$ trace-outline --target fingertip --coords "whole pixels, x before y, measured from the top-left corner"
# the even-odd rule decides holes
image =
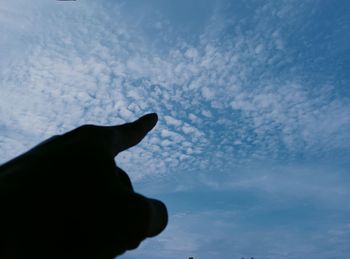
[[[157,123],[158,119],[158,115],[155,113],[150,113],[141,117],[135,121],[131,123],[127,123],[122,125],[116,126],[113,127],[114,131],[114,141],[112,141],[114,147],[113,150],[113,155],[115,156],[120,152],[138,144],[148,133],[150,131],[154,128]]]
[[[149,131],[153,129],[157,123],[158,121],[158,117],[157,113],[151,113],[147,114],[138,119],[135,123],[140,124],[144,130]]]

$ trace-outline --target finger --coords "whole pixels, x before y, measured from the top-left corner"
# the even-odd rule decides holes
[[[137,120],[131,123],[127,123],[122,125],[110,126],[84,125],[71,131],[66,133],[61,141],[65,142],[66,144],[71,143],[76,143],[80,140],[79,148],[84,150],[82,143],[85,145],[88,150],[90,146],[94,146],[95,150],[99,149],[99,151],[105,152],[114,157],[119,153],[139,143],[156,124],[158,120],[158,117],[156,113],[151,113],[143,116]]]
[[[147,237],[153,237],[159,234],[164,230],[167,225],[168,221],[168,213],[165,204],[158,200],[147,198],[148,202],[150,211],[150,217],[148,227],[146,233]]]
[[[156,113],[151,113],[146,115],[145,115],[140,118],[134,122],[116,126],[113,127],[112,140],[112,152],[114,156],[123,151],[138,144],[156,124],[158,120],[158,117]]]

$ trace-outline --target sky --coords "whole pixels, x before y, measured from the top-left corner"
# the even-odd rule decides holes
[[[350,5],[348,0],[281,0],[277,1],[231,0],[100,0],[79,0],[72,2],[48,0],[2,0],[0,6],[0,164],[20,154],[50,136],[60,134],[86,123],[112,125],[132,121],[148,112],[158,112],[159,123],[141,144],[119,155],[116,160],[118,165],[128,172],[137,192],[165,201],[169,211],[169,225],[161,235],[143,242],[138,249],[121,255],[122,259],[156,258],[183,259],[192,256],[197,259],[223,258],[290,259],[306,258],[345,259],[350,257]]]

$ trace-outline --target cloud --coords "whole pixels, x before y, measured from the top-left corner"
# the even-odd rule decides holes
[[[202,93],[203,97],[207,100],[212,100],[215,96],[215,92],[209,88],[204,86],[204,87],[201,88]]]
[[[201,212],[196,212],[177,214],[173,216],[173,225],[154,242],[148,241],[144,242],[138,250],[129,252],[124,255],[125,258],[139,258],[139,256],[157,258],[186,258],[190,256],[207,259],[215,257],[228,257],[239,258],[243,257],[268,258],[297,258],[303,256],[309,256],[308,258],[317,258],[320,256],[339,257],[339,248],[347,253],[348,249],[345,242],[349,240],[348,228],[348,224],[339,223],[332,227],[326,224],[316,231],[306,231],[300,226],[292,224],[293,228],[287,230],[285,225],[276,223],[274,226],[269,225],[268,228],[262,228],[243,219],[245,217],[249,217],[249,212],[243,214],[230,211],[205,211]],[[344,241],[338,243],[338,238]],[[266,215],[259,214],[260,218]],[[309,221],[305,222],[306,226]]]
[[[303,159],[333,159],[332,152],[339,152],[339,159],[343,159],[349,152],[350,113],[348,107],[348,96],[339,96],[335,81],[321,83],[313,77],[304,78],[299,72],[303,64],[292,62],[295,52],[288,44],[281,50],[270,38],[282,41],[289,39],[282,29],[293,30],[294,23],[285,20],[289,13],[297,13],[294,4],[277,4],[269,3],[252,16],[251,31],[239,29],[245,24],[244,19],[237,18],[221,24],[222,12],[216,10],[204,33],[197,35],[200,41],[195,44],[178,39],[175,45],[165,54],[153,49],[138,27],[125,22],[119,6],[99,5],[91,3],[79,3],[76,8],[61,7],[54,15],[51,4],[41,5],[36,3],[25,14],[26,24],[36,30],[23,31],[28,43],[21,56],[15,56],[11,63],[1,62],[2,66],[8,68],[1,72],[2,99],[0,112],[3,124],[8,128],[36,135],[35,141],[69,130],[84,123],[114,124],[132,120],[149,111],[159,112],[161,120],[153,136],[159,140],[149,144],[141,144],[140,149],[151,159],[147,161],[141,158],[143,163],[151,164],[150,172],[161,174],[176,171],[181,160],[184,170],[199,170],[220,171],[224,165],[247,164],[258,161],[272,160],[277,161]],[[140,171],[135,165],[135,156],[130,152],[131,157],[122,159],[123,166],[132,171]],[[4,162],[17,152],[3,153],[0,159]],[[15,7],[10,6],[3,9],[8,18]],[[174,165],[169,164],[159,167],[165,159],[173,161]],[[17,31],[9,25],[7,33],[15,35]],[[33,144],[33,140],[24,140],[24,147]],[[232,35],[226,31],[233,26],[237,30]],[[279,14],[273,18],[265,15],[271,12]],[[97,10],[92,14],[90,10],[92,6]],[[40,12],[39,16],[32,16],[33,12]],[[107,7],[113,9],[113,13],[107,11]],[[276,23],[275,19],[280,19],[282,23]],[[290,71],[295,71],[291,77]]]
[[[288,165],[277,167],[262,165],[249,168],[237,168],[232,172],[221,174],[196,173],[177,175],[163,179],[151,177],[148,182],[138,186],[139,190],[149,195],[156,193],[169,205],[169,209],[172,216],[168,228],[158,239],[146,241],[139,250],[126,253],[125,258],[137,258],[141,256],[158,258],[163,257],[175,258],[193,256],[200,258],[225,257],[235,257],[239,258],[253,256],[257,258],[298,258],[306,255],[312,258],[331,256],[342,258],[343,252],[347,254],[348,249],[345,244],[350,238],[348,230],[349,198],[347,169],[321,165],[317,168],[313,165]]]
[[[305,80],[297,73],[292,76],[279,68],[287,65],[293,70],[297,71],[302,64],[290,62],[295,52],[286,46],[282,49],[278,48],[265,35],[282,41],[286,36],[274,21],[260,13],[253,17],[252,24],[259,18],[265,21],[252,29],[254,33],[239,29],[244,20],[231,20],[216,27],[222,14],[217,11],[196,45],[180,40],[165,54],[153,49],[139,28],[125,22],[118,5],[112,7],[113,13],[109,12],[104,5],[79,4],[79,8],[62,9],[54,15],[50,5],[41,6],[37,3],[35,8],[41,11],[39,17],[31,18],[30,23],[36,30],[21,57],[14,58],[2,73],[1,86],[3,99],[0,111],[3,125],[10,129],[2,134],[4,139],[11,139],[9,132],[15,130],[37,137],[20,140],[24,144],[6,148],[14,151],[3,153],[0,158],[3,162],[50,135],[59,134],[85,123],[110,125],[133,120],[147,112],[156,111],[160,116],[160,122],[154,132],[138,148],[126,153],[118,159],[120,165],[130,172],[133,179],[138,181],[150,174],[166,175],[179,171],[222,171],[226,168],[264,161],[294,161],[298,159],[333,159],[332,152],[340,152],[338,157],[341,161],[349,152],[350,115],[347,96],[337,96],[337,90],[332,81],[322,84],[310,77]],[[293,8],[293,4],[275,6],[270,3],[266,9],[284,13],[285,8]],[[237,33],[230,35],[226,30],[231,26],[237,27]],[[93,14],[89,11],[92,5],[97,8]],[[146,164],[150,171],[139,170]],[[288,30],[293,24],[282,23]],[[228,35],[219,42],[214,36],[219,38]],[[27,16],[34,10],[29,9]],[[13,138],[12,143],[19,142]]]
[[[341,23],[345,16],[337,4],[332,7],[340,18],[319,19],[316,15],[327,9],[327,4],[316,5],[303,1],[285,1],[248,4],[244,2],[217,1],[206,11],[191,18],[204,22],[200,26],[192,23],[190,34],[175,15],[163,16],[161,10],[168,14],[178,9],[155,4],[151,9],[144,5],[133,8],[132,3],[106,1],[99,3],[77,1],[74,6],[53,1],[49,3],[19,1],[0,4],[0,31],[3,36],[0,41],[0,129],[0,164],[19,154],[49,136],[62,133],[86,123],[109,125],[131,121],[148,112],[158,112],[160,120],[157,126],[142,143],[118,156],[117,163],[127,171],[140,190],[165,195],[165,189],[180,194],[203,188],[215,196],[219,190],[227,191],[225,198],[238,195],[235,203],[253,195],[250,208],[231,209],[229,200],[220,206],[216,204],[206,210],[185,212],[178,208],[167,232],[157,241],[147,243],[138,251],[125,257],[179,258],[193,254],[202,258],[231,256],[265,258],[295,258],[302,255],[308,258],[343,256],[335,250],[325,248],[333,246],[346,254],[347,224],[343,218],[337,222],[331,222],[331,216],[348,215],[348,180],[343,170],[349,169],[350,122],[349,95],[344,85],[348,86],[346,50],[340,43],[349,41],[345,39],[346,26]],[[309,216],[309,221],[268,225],[271,229],[259,229],[267,222],[257,219],[273,217],[275,212],[286,217],[295,211],[302,211],[299,217],[309,215],[313,209],[326,216],[314,226],[317,231],[301,230],[317,216]],[[334,25],[328,32],[339,31],[338,35],[328,36],[318,26],[316,21],[324,20]],[[274,210],[288,201],[292,205],[283,212]],[[244,220],[255,214],[252,226]],[[200,203],[202,195],[187,206]],[[167,204],[176,204],[176,198],[172,197]],[[314,164],[330,167],[324,170]],[[253,198],[261,194],[262,200]],[[305,163],[310,167],[296,166]],[[157,249],[164,252],[156,255]]]
[[[172,126],[177,127],[181,126],[182,122],[182,121],[176,119],[170,116],[166,115],[165,114],[164,119],[169,126]]]

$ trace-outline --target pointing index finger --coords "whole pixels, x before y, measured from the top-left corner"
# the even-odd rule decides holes
[[[123,151],[140,143],[142,139],[146,136],[148,132],[152,130],[157,123],[158,117],[156,113],[151,113],[143,116],[137,120],[131,123],[127,123],[122,125],[114,126],[113,129],[112,146],[113,144],[112,150],[114,156]]]

